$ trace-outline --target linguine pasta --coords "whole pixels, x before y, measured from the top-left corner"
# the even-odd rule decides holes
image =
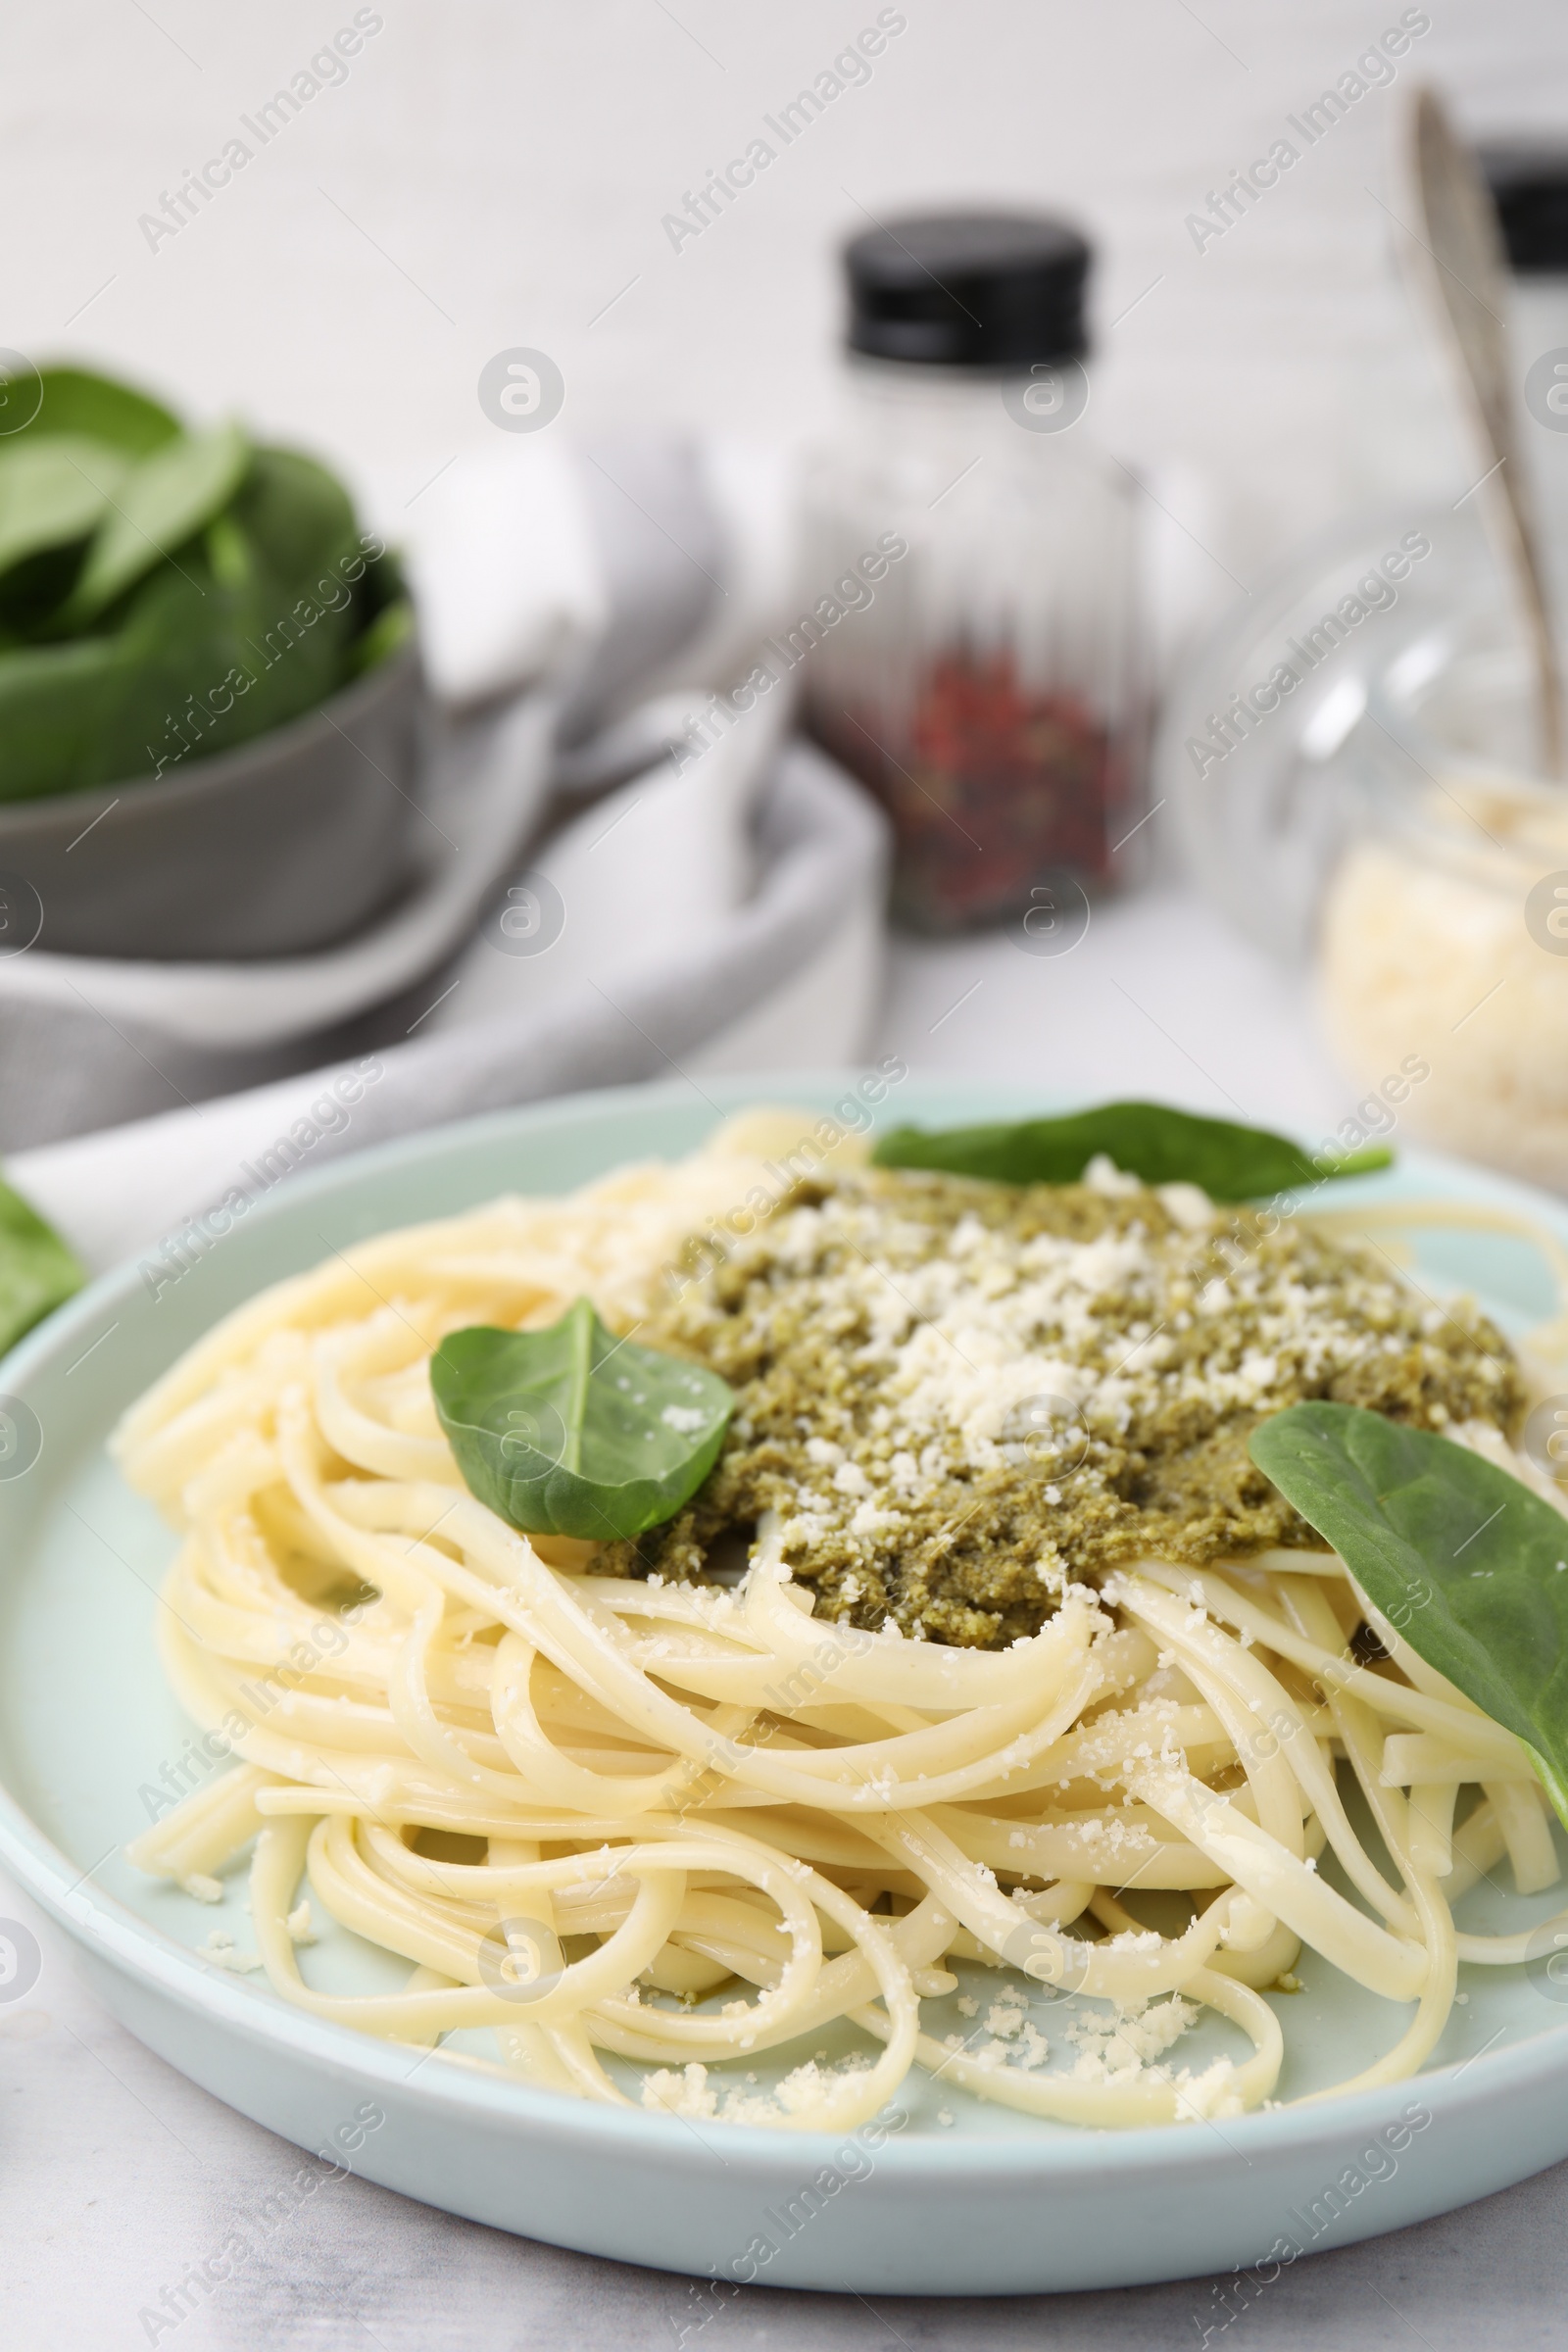
[[[1044,1628],[1003,1649],[965,1648],[816,1618],[769,1518],[740,1581],[686,1583],[590,1574],[588,1544],[517,1534],[466,1492],[431,1407],[429,1353],[456,1327],[547,1325],[582,1295],[621,1333],[649,1314],[685,1239],[761,1187],[772,1129],[735,1121],[691,1161],[624,1170],[563,1201],[514,1200],[359,1246],[233,1313],[128,1414],[116,1445],[126,1473],[184,1532],[159,1613],[162,1659],[184,1708],[238,1760],[135,1841],[133,1859],[203,1896],[253,1839],[250,1902],[259,1956],[277,1994],[313,2013],[416,2045],[489,2027],[507,2065],[540,2086],[620,2104],[640,2068],[644,2104],[795,2129],[851,2129],[877,2114],[912,2069],[1038,2117],[1106,2128],[1237,2113],[1271,2097],[1285,2051],[1275,2005],[1303,1944],[1390,2005],[1387,2049],[1341,2089],[1405,2078],[1431,2055],[1450,2011],[1458,1963],[1518,1963],[1528,1937],[1461,1934],[1452,1905],[1506,1856],[1521,1893],[1557,1881],[1550,1812],[1520,1743],[1430,1669],[1356,1591],[1334,1553],[1281,1548],[1200,1568],[1148,1557],[1062,1589]],[[298,1957],[302,1881],[330,1918],[410,1965],[401,1989],[346,1994],[313,1986]],[[954,1959],[1019,1971],[1032,1997],[995,2001],[985,2030],[938,2039],[921,2005],[955,1989]],[[1247,2053],[1184,2067],[1174,2042],[1204,2010],[1230,2022]],[[1453,1431],[1557,1498],[1494,1426]],[[1373,1858],[1346,1810],[1341,1763],[1359,1786],[1387,1860]],[[801,2047],[849,2028],[860,2054],[830,2065]],[[756,2087],[757,2070],[781,2049],[795,2062],[774,2089]],[[1107,2004],[1097,2038],[1058,1996]]]

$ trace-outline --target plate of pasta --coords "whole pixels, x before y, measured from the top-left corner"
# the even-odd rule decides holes
[[[1568,1211],[1500,1178],[1372,1144],[1320,1147],[1147,1102],[1055,1110],[1015,1089],[929,1085],[891,1060],[852,1080],[635,1088],[496,1116],[342,1160],[254,1204],[203,1252],[154,1254],[101,1281],[21,1344],[0,1376],[0,1860],[65,1930],[115,2013],[192,2078],[326,2163],[506,2230],[694,2276],[690,2335],[746,2283],[908,2292],[1023,2292],[1232,2272],[1237,2310],[1300,2256],[1449,2209],[1568,2155]]]

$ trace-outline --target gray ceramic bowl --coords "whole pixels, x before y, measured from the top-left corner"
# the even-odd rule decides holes
[[[21,946],[34,932],[39,949],[101,956],[226,961],[298,955],[326,948],[354,933],[390,901],[406,878],[424,693],[416,649],[412,645],[313,711],[254,740],[169,776],[0,806],[0,925]]]

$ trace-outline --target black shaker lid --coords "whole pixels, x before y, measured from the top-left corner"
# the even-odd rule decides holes
[[[843,250],[852,305],[848,342],[853,351],[885,360],[956,368],[1004,368],[1081,357],[1087,349],[1082,307],[1092,249],[1071,224],[1046,216],[974,212],[899,217],[851,240]]]
[[[1568,142],[1524,141],[1483,147],[1478,157],[1495,204],[1510,267],[1518,274],[1568,274]]]

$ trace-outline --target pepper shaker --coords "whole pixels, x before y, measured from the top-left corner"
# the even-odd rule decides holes
[[[1137,495],[1133,478],[1099,451],[1081,420],[1089,399],[1083,311],[1091,249],[1076,228],[1055,220],[1007,213],[904,218],[856,237],[844,250],[850,296],[849,352],[837,436],[808,462],[804,494],[804,708],[808,731],[878,797],[892,819],[896,843],[894,910],[914,928],[941,933],[1021,916],[1031,944],[1055,923],[1063,890],[1088,897],[1123,882],[1139,850],[1144,734],[1135,596]]]

